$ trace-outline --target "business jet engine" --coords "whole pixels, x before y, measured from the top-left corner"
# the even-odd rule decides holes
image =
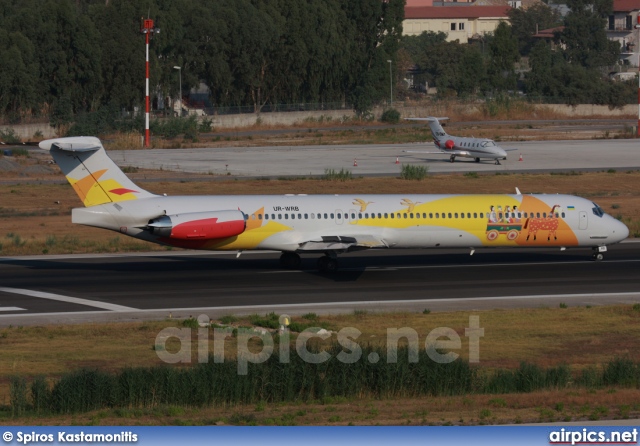
[[[170,215],[164,215],[149,221],[146,227],[151,233],[158,236],[181,240],[200,240],[217,239],[239,235],[245,230],[246,226],[245,216],[240,210],[226,210],[222,211],[189,213]]]

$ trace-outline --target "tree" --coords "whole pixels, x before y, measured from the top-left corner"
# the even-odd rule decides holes
[[[620,50],[619,43],[608,39],[605,31],[606,19],[613,9],[613,0],[568,0],[566,5],[571,9],[565,18],[565,27],[560,36],[560,41],[565,47],[564,52],[566,59],[573,64],[578,64],[587,68],[594,68],[607,66],[615,64],[618,59]]]
[[[505,22],[500,22],[489,44],[489,66],[488,70],[489,82],[492,87],[497,90],[515,90],[517,83],[517,78],[515,72],[515,62],[519,61],[518,43],[516,38],[512,33],[512,27]]]
[[[562,24],[559,12],[543,3],[537,3],[525,9],[521,8],[511,8],[508,13],[513,35],[518,39],[518,48],[521,55],[525,56],[529,54],[536,41],[532,36],[541,30],[547,29],[559,26]]]
[[[461,96],[467,96],[476,92],[486,79],[486,72],[481,52],[476,47],[456,42],[439,41],[439,38],[431,42],[438,42],[424,48],[422,54],[418,56],[416,62],[419,69],[422,73],[415,79],[419,82],[427,81],[431,85],[436,85],[439,95],[448,96],[454,95]]]

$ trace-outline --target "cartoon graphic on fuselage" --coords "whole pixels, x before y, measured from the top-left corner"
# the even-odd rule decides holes
[[[71,222],[112,230],[146,241],[183,248],[209,250],[276,250],[282,252],[281,262],[284,267],[295,268],[300,267],[300,254],[309,253],[325,254],[318,260],[318,268],[323,271],[337,270],[337,255],[358,250],[400,248],[470,248],[503,246],[520,247],[593,247],[595,259],[601,260],[607,245],[620,242],[628,236],[628,229],[624,224],[606,214],[595,204],[583,198],[565,195],[381,195],[293,195],[193,196],[161,196],[152,194],[138,187],[113,163],[96,137],[73,137],[42,141],[39,147],[48,149],[86,207],[73,209]]]
[[[495,164],[499,165],[501,160],[507,160],[507,155],[506,150],[497,145],[493,140],[485,138],[461,137],[454,136],[447,134],[439,121],[449,119],[445,117],[428,117],[426,118],[405,118],[406,120],[423,121],[427,121],[431,131],[434,143],[439,152],[432,152],[406,151],[409,153],[447,153],[450,157],[450,162],[454,162],[457,157],[473,158],[477,163],[482,159],[487,159],[494,160]]]

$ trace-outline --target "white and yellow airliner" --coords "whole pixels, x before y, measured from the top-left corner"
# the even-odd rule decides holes
[[[337,255],[355,250],[404,248],[466,248],[472,250],[485,247],[592,247],[594,260],[602,260],[608,245],[623,241],[630,233],[625,225],[607,214],[596,204],[580,197],[565,195],[500,194],[494,195],[302,195],[186,196],[155,195],[138,187],[109,158],[99,139],[94,137],[74,137],[45,140],[38,145],[49,151],[86,207],[72,210],[72,222],[115,231],[140,239],[169,246],[202,250],[281,250],[282,267],[295,268],[300,267],[300,254],[319,253],[318,268],[322,271],[333,271],[338,268]]]

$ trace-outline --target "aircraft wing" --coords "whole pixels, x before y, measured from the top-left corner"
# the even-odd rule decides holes
[[[411,153],[436,154],[442,154],[446,152],[438,151],[405,151],[403,150],[404,153]]]
[[[382,248],[389,247],[386,243],[377,237],[367,234],[360,235],[344,236],[323,236],[299,243],[299,247],[297,251],[325,251],[330,250],[341,251],[345,251],[357,249]]]
[[[512,148],[503,148],[504,151],[508,152],[512,151],[516,151],[520,149]]]

